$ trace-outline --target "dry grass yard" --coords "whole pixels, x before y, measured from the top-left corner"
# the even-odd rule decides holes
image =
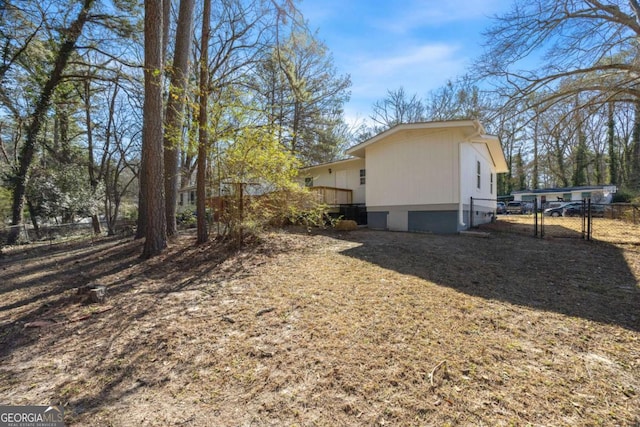
[[[640,224],[605,218],[592,218],[592,239],[598,241],[618,245],[640,245]],[[544,216],[543,221],[546,238],[582,238],[582,231],[588,227],[580,217],[548,217]],[[488,230],[515,232],[532,236],[534,231],[534,215],[499,215],[496,223],[481,227]]]
[[[181,235],[161,257],[142,262],[140,242],[106,239],[7,251],[0,261],[0,391],[3,404],[64,404],[67,426],[466,426],[639,426],[640,418],[640,244],[634,241],[586,242],[576,239],[537,239],[500,230],[518,226],[499,220],[486,239],[467,235],[444,236],[370,231],[334,232],[294,230],[269,234],[240,251],[230,253],[218,242],[195,248],[193,235]],[[89,284],[105,285],[109,296],[104,303],[88,304],[75,288]]]

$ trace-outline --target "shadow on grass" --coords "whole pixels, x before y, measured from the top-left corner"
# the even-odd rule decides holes
[[[462,235],[432,235],[363,230],[358,232],[341,234],[339,238],[362,244],[344,251],[344,255],[360,259],[400,273],[416,276],[439,285],[455,289],[466,294],[559,313],[605,323],[618,325],[631,330],[640,331],[640,292],[638,280],[627,263],[622,248],[599,242],[589,242],[578,239],[558,239],[544,240],[507,233],[493,233],[489,239]]]
[[[48,403],[66,405],[66,421],[71,424],[89,414],[95,414],[142,388],[169,380],[168,376],[158,376],[156,361],[167,359],[179,350],[177,342],[180,338],[167,333],[172,324],[166,318],[170,314],[179,319],[186,314],[184,305],[169,302],[172,295],[185,291],[201,291],[205,299],[213,297],[219,288],[217,280],[227,280],[246,273],[242,261],[231,259],[223,273],[212,276],[212,272],[239,252],[230,249],[226,243],[214,241],[197,247],[188,235],[182,242],[172,245],[162,256],[141,261],[142,242],[127,240],[98,242],[90,245],[85,242],[67,246],[63,252],[54,248],[3,260],[25,263],[24,277],[11,272],[11,279],[0,285],[7,302],[0,307],[0,364],[7,368],[0,371],[0,394],[25,381],[25,372],[21,364],[44,358],[51,361],[51,375],[56,375],[58,361],[66,359],[70,351],[76,368],[61,373],[62,381],[52,381],[46,397]],[[98,283],[107,286],[108,298],[105,304],[84,304],[74,289],[88,283]],[[25,327],[32,322],[51,323],[40,327]],[[188,365],[172,367],[172,375]],[[79,375],[78,370],[90,372],[89,376]],[[56,254],[56,260],[48,258],[52,254]]]
[[[79,242],[75,244],[66,244],[64,250],[53,247],[48,250],[39,250],[32,253],[4,259],[0,269],[10,263],[25,264],[17,272],[6,274],[0,286],[0,293],[5,295],[0,304],[0,360],[20,347],[27,346],[39,340],[38,334],[26,333],[25,326],[38,320],[63,325],[74,312],[82,311],[84,297],[76,295],[75,289],[91,283],[107,286],[108,303],[116,302],[123,297],[141,281],[147,279],[156,280],[163,285],[145,293],[158,294],[158,298],[183,289],[209,273],[231,254],[223,246],[213,253],[192,245],[181,251],[168,251],[161,261],[155,259],[144,261],[139,258],[142,248],[142,241],[105,239],[99,242]],[[20,297],[12,296],[12,292],[19,292]],[[49,259],[55,253],[56,259]],[[11,314],[14,309],[17,314]]]

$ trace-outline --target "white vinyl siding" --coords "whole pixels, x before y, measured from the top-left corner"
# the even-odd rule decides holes
[[[319,186],[339,188],[352,189],[353,203],[365,204],[365,186],[360,185],[360,170],[365,169],[365,159],[358,158],[350,160],[337,162],[305,169],[301,171],[299,179],[302,185],[303,176],[305,184],[308,177],[312,179],[313,186],[319,187]]]
[[[457,203],[459,190],[459,169],[457,140],[461,139],[457,132],[443,130],[429,131],[405,131],[392,135],[386,140],[366,148],[366,165],[367,183],[366,199],[368,207],[383,206]]]
[[[495,180],[493,176],[495,170],[492,166],[492,161],[489,152],[485,145],[476,143],[462,142],[460,148],[462,169],[461,173],[463,186],[461,195],[463,203],[469,203],[472,196],[475,199],[486,199],[473,202],[479,206],[485,206],[488,208],[494,208],[496,203],[489,200],[495,200],[494,189]],[[483,185],[482,178],[482,174],[489,181]],[[491,175],[489,178],[487,172]]]

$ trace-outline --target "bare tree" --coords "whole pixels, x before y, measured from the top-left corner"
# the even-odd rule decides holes
[[[370,117],[375,124],[376,130],[378,132],[385,130],[398,124],[419,122],[425,120],[425,108],[423,103],[415,93],[411,96],[407,95],[403,87],[393,90],[388,90],[387,95],[384,99],[376,101],[373,106],[373,111]]]
[[[526,115],[525,110],[530,109],[529,119],[534,126],[538,116],[560,104],[568,105],[573,112],[565,113],[582,119],[567,122],[584,134],[583,127],[593,120],[599,126],[605,126],[600,117],[604,115],[602,108],[612,102],[626,109],[640,98],[640,89],[637,85],[637,77],[640,72],[640,53],[637,41],[640,36],[640,9],[636,0],[618,0],[605,2],[600,0],[534,0],[526,2],[515,1],[509,12],[495,18],[495,25],[486,31],[486,53],[475,63],[476,77],[487,79],[496,86],[496,93],[502,96],[504,113],[515,115]],[[572,140],[573,160],[580,162],[571,166],[591,175],[582,178],[579,172],[573,181],[586,182],[606,179],[607,175],[602,169],[606,163],[613,164],[611,159],[605,160],[605,156],[616,154],[615,150],[605,154],[600,136],[590,141],[577,134]],[[525,59],[535,57],[539,66],[527,69]],[[632,160],[631,165],[636,164],[640,170],[640,162]],[[522,109],[523,101],[527,102],[526,109]],[[621,165],[622,159],[618,157],[617,162]],[[558,123],[566,120],[558,117]]]
[[[455,80],[449,80],[444,86],[429,93],[425,101],[425,115],[428,120],[446,120],[477,119],[484,122],[486,117],[491,112],[491,106],[486,93],[481,92],[479,88],[468,75],[466,75]]]
[[[640,35],[640,23],[634,10],[638,1],[630,0],[604,3],[598,0],[533,0],[526,2],[515,2],[510,12],[495,18],[497,23],[485,33],[487,51],[476,64],[479,75],[486,77],[498,77],[504,94],[522,97],[543,91],[547,96],[539,101],[550,106],[550,101],[570,98],[577,92],[588,92],[591,96],[590,102],[604,102],[616,95],[618,100],[638,98],[640,92],[635,83],[639,69],[637,39]],[[542,66],[533,70],[521,70],[522,60],[536,53],[542,53]],[[547,90],[562,86],[561,90]],[[572,84],[563,84],[570,80]]]
[[[139,147],[140,121],[136,113],[137,109],[132,109],[126,102],[132,95],[122,81],[126,81],[119,70],[115,70],[115,75],[112,79],[89,72],[79,93],[85,103],[86,135],[88,158],[88,175],[93,193],[104,190],[104,214],[109,235],[115,235],[115,228],[122,200],[137,177],[139,158],[135,148]],[[98,234],[100,229],[96,229],[97,215],[93,215],[94,232]],[[104,80],[103,87],[94,82]],[[96,107],[100,104],[107,105],[106,109]],[[96,114],[91,113],[95,108]]]

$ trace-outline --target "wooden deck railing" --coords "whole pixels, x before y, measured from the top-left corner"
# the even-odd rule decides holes
[[[352,190],[348,189],[344,189],[332,187],[322,186],[316,186],[312,187],[309,187],[309,190],[316,193],[319,201],[328,205],[344,205],[353,203],[353,199]]]

